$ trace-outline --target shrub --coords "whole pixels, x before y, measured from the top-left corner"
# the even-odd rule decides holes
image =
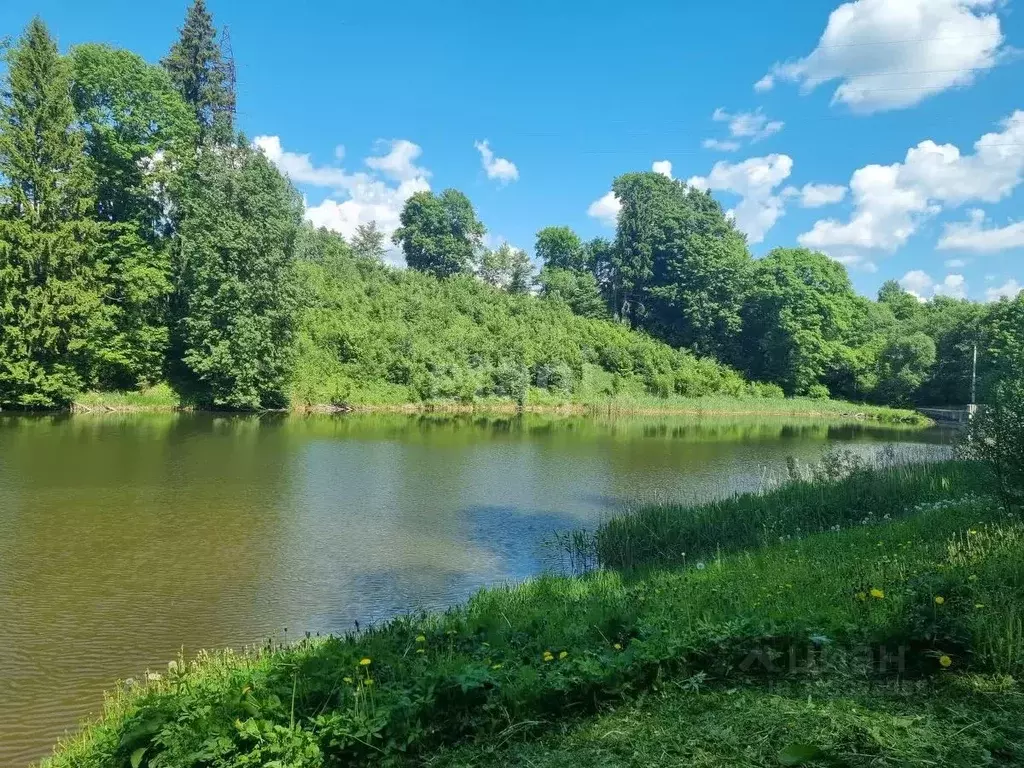
[[[972,420],[964,448],[966,455],[981,461],[987,466],[994,479],[1003,502],[1008,507],[1024,505],[1024,380],[1007,380],[994,385],[991,395],[991,404],[981,407]]]

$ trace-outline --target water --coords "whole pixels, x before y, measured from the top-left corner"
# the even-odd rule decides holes
[[[597,523],[626,501],[656,497],[692,500],[758,488],[767,473],[784,473],[787,455],[811,463],[837,443],[861,452],[893,443],[913,443],[925,452],[940,451],[946,433],[773,421],[702,422],[678,419],[495,418],[382,416],[227,417],[199,414],[119,416],[0,416],[0,766],[22,766],[46,754],[58,736],[101,709],[101,692],[116,680],[161,668],[178,653],[345,629],[413,609],[443,607],[462,600],[483,585],[523,578],[558,564],[557,554],[545,545],[554,532]]]

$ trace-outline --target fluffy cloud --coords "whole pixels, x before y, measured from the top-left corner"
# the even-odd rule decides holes
[[[705,148],[727,151],[736,151],[741,145],[740,140],[745,140],[754,143],[777,133],[783,129],[784,125],[783,121],[771,120],[759,109],[753,112],[730,113],[722,108],[718,108],[713,112],[712,119],[717,122],[727,122],[731,140],[706,139],[702,144]]]
[[[775,84],[775,80],[772,74],[767,74],[756,82],[753,87],[756,92],[761,93],[769,91],[773,89]]]
[[[925,272],[921,270],[914,270],[906,274],[899,281],[901,286],[907,291],[923,301],[933,297],[943,295],[955,298],[966,298],[968,286],[963,275],[957,274],[948,274],[941,283],[937,283]]]
[[[488,178],[496,180],[503,185],[519,179],[519,173],[515,164],[507,159],[495,156],[489,145],[488,140],[474,142],[474,147],[480,152],[482,165]]]
[[[995,302],[1002,298],[1014,298],[1019,294],[1024,292],[1024,287],[1015,280],[1010,278],[1003,286],[991,288],[986,291],[986,299],[990,302]]]
[[[401,210],[406,200],[415,192],[430,190],[429,171],[414,164],[423,151],[419,146],[406,140],[396,140],[382,143],[379,149],[385,153],[366,158],[365,165],[377,173],[357,172],[351,173],[338,166],[315,167],[309,155],[285,151],[278,136],[259,136],[253,141],[280,170],[296,183],[329,189],[331,196],[316,206],[306,207],[305,218],[318,227],[325,227],[351,239],[359,225],[374,221],[388,237],[398,228]],[[396,262],[401,260],[394,248],[389,255]],[[336,157],[344,156],[336,150]]]
[[[989,253],[1024,247],[1024,221],[1017,222],[1001,228],[985,228],[985,213],[980,210],[972,210],[968,222],[946,224],[944,233],[937,246],[941,250],[961,250],[982,253]]]
[[[834,79],[841,82],[833,94],[833,103],[843,103],[860,113],[903,108],[915,105],[929,96],[953,87],[971,84],[979,72],[995,67],[1004,52],[1000,18],[993,12],[999,0],[856,0],[841,5],[833,11],[815,50],[800,60],[777,64],[754,88],[766,91],[778,78],[800,83],[804,93]]]
[[[655,161],[652,165],[652,171],[663,175],[669,179],[673,179],[672,172],[672,163],[666,159],[661,161]]]
[[[618,214],[621,209],[621,203],[611,190],[600,198],[591,203],[587,210],[587,215],[597,220],[606,226],[612,227],[616,226]]]
[[[731,192],[742,199],[729,213],[740,230],[746,233],[751,243],[759,243],[785,211],[784,197],[775,191],[791,174],[794,161],[787,155],[774,154],[763,157],[756,157],[734,164],[723,161],[716,163],[707,177],[693,177],[687,183],[700,189]]]
[[[378,147],[382,149],[386,147],[388,151],[385,155],[381,156],[370,157],[365,160],[366,165],[390,178],[401,182],[405,182],[420,178],[425,178],[430,175],[428,171],[414,164],[422,153],[422,149],[417,145],[407,140],[400,139],[387,142],[379,142]]]
[[[816,222],[811,230],[797,238],[803,246],[848,254],[850,249],[894,251],[910,238],[923,220],[948,206],[955,206],[971,200],[995,202],[1008,196],[1024,178],[1024,111],[1019,110],[1001,123],[1002,132],[985,134],[974,144],[974,154],[962,155],[956,146],[925,141],[908,151],[903,162],[886,166],[870,165],[855,171],[849,184],[854,204],[854,212],[848,222],[827,219]]]
[[[847,190],[845,186],[837,185],[807,183],[802,188],[788,187],[783,192],[784,196],[799,198],[799,204],[805,208],[816,208],[841,202],[845,197]]]

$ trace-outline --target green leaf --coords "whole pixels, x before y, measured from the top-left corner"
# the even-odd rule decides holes
[[[135,750],[131,755],[130,760],[131,768],[139,768],[142,762],[148,747],[142,747]]]
[[[820,758],[823,753],[817,746],[807,744],[793,743],[781,751],[778,757],[779,763],[784,766],[799,766],[804,765],[813,760]]]

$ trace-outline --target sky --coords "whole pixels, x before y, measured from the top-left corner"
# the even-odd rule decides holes
[[[806,246],[844,262],[858,291],[873,296],[884,280],[895,279],[924,299],[941,294],[990,301],[1024,288],[1024,0],[789,0],[785,3],[570,0],[386,2],[206,0],[218,26],[228,26],[238,69],[239,128],[290,176],[306,199],[307,219],[350,236],[358,224],[374,220],[392,232],[405,199],[417,190],[459,188],[473,200],[493,247],[504,241],[531,251],[537,229],[568,224],[585,238],[614,235],[615,200],[610,183],[620,173],[651,169],[711,190],[745,233],[755,257],[777,247]],[[173,43],[184,17],[185,0],[0,0],[0,36],[17,34],[36,13],[46,21],[63,49],[90,40],[128,48],[156,63]]]

